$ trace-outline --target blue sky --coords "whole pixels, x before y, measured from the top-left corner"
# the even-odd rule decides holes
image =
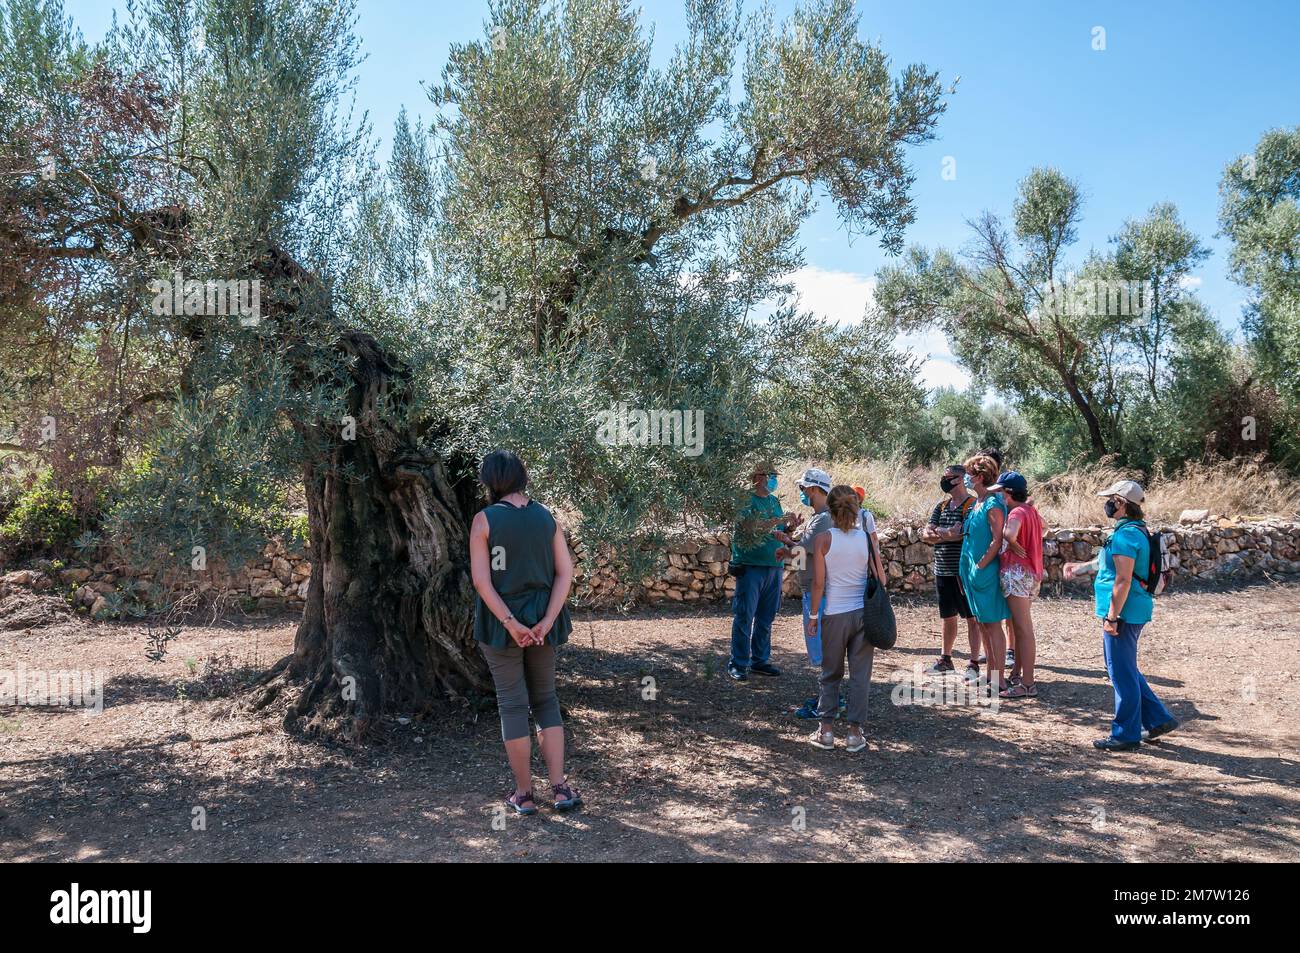
[[[1266,129],[1300,124],[1300,76],[1296,69],[1300,32],[1300,4],[1293,0],[1120,2],[1033,0],[911,2],[858,0],[863,36],[879,39],[898,67],[917,60],[938,71],[945,82],[962,77],[933,142],[912,152],[918,220],[908,233],[909,242],[960,247],[970,236],[964,223],[985,209],[1008,212],[1017,181],[1034,165],[1053,164],[1080,182],[1087,196],[1077,258],[1105,245],[1126,218],[1139,216],[1157,201],[1173,201],[1187,223],[1215,252],[1196,274],[1197,292],[1224,326],[1236,329],[1245,295],[1226,275],[1226,244],[1215,238],[1219,179],[1224,165],[1251,149]],[[438,79],[450,43],[482,34],[486,0],[360,0],[358,31],[368,58],[359,71],[358,100],[387,144],[399,107],[426,116],[430,109],[419,83]],[[888,259],[871,238],[849,243],[826,205],[803,228],[808,267],[794,277],[807,306],[844,320],[858,320],[869,297],[873,272]],[[643,15],[654,25],[660,62],[685,31],[681,0],[642,0]],[[924,335],[907,342],[929,356],[924,375],[931,384],[963,382],[964,376],[937,335]],[[116,0],[65,0],[66,10],[90,41],[103,35]],[[795,0],[771,0],[778,17],[793,9]],[[955,160],[956,178],[942,177],[947,156]],[[1095,28],[1104,29],[1105,50],[1094,49]]]

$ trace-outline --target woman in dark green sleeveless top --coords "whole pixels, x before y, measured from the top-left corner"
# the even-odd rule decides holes
[[[496,450],[484,459],[478,477],[489,493],[490,505],[476,515],[469,534],[472,576],[477,595],[473,634],[493,674],[507,755],[515,780],[515,790],[506,802],[520,814],[537,812],[532,790],[529,713],[535,722],[558,810],[570,810],[582,802],[565,777],[563,727],[555,685],[556,646],[566,642],[572,628],[566,604],[574,570],[565,537],[548,509],[527,496],[528,475],[522,461],[512,452]]]

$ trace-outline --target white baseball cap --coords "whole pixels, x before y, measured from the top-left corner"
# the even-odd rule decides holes
[[[828,493],[832,487],[831,476],[826,471],[815,468],[808,468],[795,483],[801,488],[816,487]]]
[[[1097,497],[1108,498],[1114,496],[1118,496],[1134,503],[1142,503],[1144,499],[1144,489],[1137,483],[1130,480],[1120,480],[1108,488],[1097,493]]]

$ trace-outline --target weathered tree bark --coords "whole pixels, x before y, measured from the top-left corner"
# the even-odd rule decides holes
[[[270,281],[277,291],[264,310],[291,361],[298,355],[302,386],[318,383],[322,365],[342,367],[347,415],[355,420],[355,439],[343,439],[341,420],[295,422],[310,446],[327,448],[303,462],[303,472],[309,515],[312,568],[305,610],[292,652],[265,674],[252,706],[260,708],[302,686],[284,719],[290,730],[362,736],[386,713],[423,711],[439,700],[473,695],[490,685],[486,666],[471,640],[472,594],[468,560],[468,526],[477,501],[465,461],[441,459],[412,424],[400,422],[411,382],[406,371],[367,334],[339,329],[328,306],[300,310],[304,296],[325,293],[319,281],[282,249],[269,246],[250,255],[249,274]],[[133,213],[120,196],[111,195],[108,210],[94,214],[95,228],[117,228],[126,245],[178,263],[184,261],[191,216],[179,205]],[[49,257],[104,258],[110,254],[97,236],[93,245],[65,247],[56,237],[91,229],[88,224],[48,228],[52,235],[24,236],[26,254]],[[191,367],[207,344],[206,320],[198,316],[183,319],[178,333],[195,347]],[[189,368],[179,377],[182,393],[189,386]],[[342,361],[319,361],[331,348]],[[31,296],[30,287],[12,291]]]
[[[312,570],[304,613],[292,653],[268,673],[266,691],[256,703],[260,708],[291,683],[301,683],[301,693],[285,715],[288,730],[361,738],[386,714],[424,712],[438,700],[470,697],[489,686],[486,668],[471,639],[472,595],[468,558],[468,528],[475,504],[472,488],[455,479],[453,467],[423,447],[410,431],[397,428],[380,410],[401,403],[407,379],[369,335],[347,331],[338,341],[350,374],[346,414],[355,421],[355,440],[332,435],[328,456],[307,462],[304,477],[308,508]]]

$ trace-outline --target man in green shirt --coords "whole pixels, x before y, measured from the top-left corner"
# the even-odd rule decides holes
[[[727,670],[730,677],[738,681],[747,680],[747,672],[770,676],[780,676],[780,670],[770,662],[772,624],[780,604],[785,557],[792,542],[787,532],[802,522],[796,514],[785,515],[775,493],[778,477],[770,460],[761,460],[753,467],[750,474],[753,486],[749,499],[740,511],[732,539],[731,572],[736,577],[730,659]]]

